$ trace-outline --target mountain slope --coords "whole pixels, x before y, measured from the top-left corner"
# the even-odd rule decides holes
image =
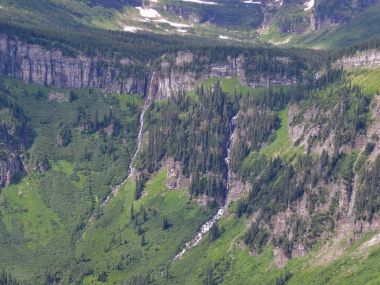
[[[0,1],[0,269],[0,283],[23,284],[248,284],[378,284],[380,213],[380,60],[379,41],[366,34],[368,20],[377,23],[378,5],[372,1],[309,1],[265,1],[261,3],[216,1],[165,1],[142,3],[134,1]],[[324,51],[248,44],[244,32],[257,30],[261,24],[271,29],[259,31],[266,41],[293,36],[289,44],[331,45],[333,49]],[[139,23],[152,31],[121,31],[124,25]],[[241,42],[218,37],[222,30],[245,40]],[[186,37],[175,35],[185,28],[195,35]],[[312,16],[318,17],[316,29],[309,29]]]
[[[3,23],[20,26],[28,30],[33,27],[34,32],[48,32],[50,38],[62,38],[67,28],[74,29],[80,38],[88,38],[83,43],[90,41],[88,33],[84,33],[83,29],[96,28],[91,33],[98,33],[100,37],[106,37],[110,40],[109,36],[96,29],[108,29],[116,31],[125,31],[125,38],[138,39],[132,34],[159,34],[171,40],[196,37],[197,36],[237,44],[242,43],[247,44],[267,42],[276,44],[307,45],[311,47],[326,48],[345,46],[357,43],[364,39],[379,38],[377,15],[379,8],[378,1],[369,0],[357,1],[300,1],[296,0],[278,1],[269,0],[261,1],[226,1],[222,0],[212,1],[175,1],[171,0],[149,1],[142,3],[138,1],[80,1],[70,0],[48,1],[29,1],[27,6],[21,1],[14,1],[2,0],[0,4]],[[151,37],[144,36],[146,40]]]

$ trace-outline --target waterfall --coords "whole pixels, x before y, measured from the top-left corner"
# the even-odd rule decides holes
[[[137,147],[131,160],[129,165],[127,177],[119,184],[113,187],[111,192],[106,198],[100,205],[100,208],[104,208],[111,199],[114,195],[115,196],[118,192],[132,175],[134,174],[135,170],[133,166],[134,163],[137,156],[140,151],[142,143],[143,135],[144,120],[144,116],[146,112],[149,108],[151,104],[151,100],[152,99],[148,98],[144,101],[144,103],[141,114],[140,113],[139,124],[139,130],[137,138]],[[89,219],[88,223],[90,224],[95,218],[96,217],[95,213],[92,213]]]
[[[207,232],[211,229],[214,224],[222,218],[228,206],[228,197],[225,203],[212,218],[202,225],[200,229],[195,236],[191,240],[187,242],[182,250],[173,258],[173,262],[179,259],[190,249],[198,244],[202,239]],[[234,135],[234,130],[238,114],[236,114],[231,120],[229,124],[229,138],[227,142],[225,147],[227,150],[225,159],[224,159],[227,170],[226,178],[227,196],[228,194],[230,178],[230,167],[229,169],[230,157],[233,143]]]

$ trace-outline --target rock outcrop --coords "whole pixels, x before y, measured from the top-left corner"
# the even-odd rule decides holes
[[[0,74],[10,76],[20,80],[26,83],[33,83],[46,86],[54,86],[60,88],[84,88],[88,87],[95,88],[103,88],[110,92],[142,92],[145,84],[132,80],[124,80],[119,78],[120,73],[119,69],[111,67],[114,63],[103,57],[97,56],[92,58],[83,55],[73,56],[66,56],[59,50],[48,50],[36,44],[29,44],[15,39],[11,39],[6,35],[0,35]],[[120,62],[120,67],[122,66],[122,62]]]
[[[373,50],[368,50],[355,53],[355,54],[350,56],[346,56],[341,58],[335,62],[335,67],[338,67],[346,69],[355,68],[375,68],[380,66],[380,49],[371,49]]]
[[[182,173],[183,168],[182,163],[174,161],[173,159],[167,159],[166,164],[167,172],[167,176],[165,186],[169,189],[174,190],[179,190],[188,189],[190,186],[190,179],[189,177],[185,177]]]
[[[30,83],[61,88],[99,88],[108,93],[132,93],[151,96],[157,99],[170,97],[193,88],[196,83],[211,77],[222,77],[226,78],[237,77],[245,85],[256,87],[263,87],[280,84],[294,84],[297,80],[293,77],[288,77],[281,74],[275,74],[268,76],[257,74],[248,77],[245,70],[246,60],[242,55],[234,57],[228,56],[224,62],[204,63],[208,61],[189,52],[179,52],[173,55],[167,55],[157,59],[158,64],[149,63],[142,67],[128,58],[120,59],[111,59],[99,55],[91,57],[80,54],[73,56],[64,55],[61,50],[49,50],[39,45],[26,43],[3,34],[0,38],[0,75],[6,75],[21,80],[26,83]],[[136,68],[140,68],[140,72],[135,72]]]
[[[22,162],[18,154],[16,153],[10,153],[9,155],[3,158],[0,158],[0,188],[2,188],[8,185],[14,180],[17,175],[23,173],[24,170]]]

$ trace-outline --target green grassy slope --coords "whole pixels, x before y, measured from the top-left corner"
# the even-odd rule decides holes
[[[206,239],[199,247],[189,252],[187,256],[171,267],[171,284],[202,284],[209,275],[205,272],[211,272],[212,280],[217,284],[322,284],[377,284],[380,274],[376,268],[380,259],[379,252],[380,248],[378,244],[362,250],[369,237],[368,236],[357,242],[352,246],[348,246],[342,255],[321,265],[317,265],[319,252],[318,247],[306,256],[294,259],[282,268],[278,268],[274,263],[273,249],[268,248],[258,255],[250,255],[248,249],[240,246],[238,239],[244,230],[244,222],[229,218],[221,222],[224,227],[225,231],[217,241],[211,242]]]
[[[165,187],[166,170],[162,169],[149,178],[141,199],[134,201],[135,181],[129,180],[114,199],[102,211],[97,208],[109,191],[109,187],[123,181],[131,155],[134,149],[141,98],[126,94],[119,96],[102,94],[99,90],[60,90],[37,87],[6,79],[0,83],[7,88],[28,117],[35,136],[30,151],[29,161],[32,171],[17,183],[2,190],[0,197],[0,265],[27,284],[42,284],[48,279],[56,279],[68,284],[121,284],[146,278],[154,280],[153,284],[277,284],[353,284],[377,284],[380,277],[377,267],[380,260],[379,243],[369,246],[366,242],[374,237],[370,233],[353,244],[342,241],[343,252],[335,259],[321,261],[321,254],[325,254],[323,242],[316,244],[306,256],[293,259],[283,269],[274,266],[274,255],[272,246],[264,247],[261,253],[253,255],[242,241],[251,217],[235,217],[232,204],[229,215],[219,222],[221,236],[213,242],[207,237],[180,260],[172,264],[172,258],[178,251],[196,232],[202,223],[208,219],[215,210],[203,207],[190,200],[187,189],[169,190]],[[289,153],[296,154],[302,150],[291,146],[288,134],[288,108],[275,111],[281,122],[272,139],[265,147],[247,157],[244,163],[249,168],[257,153],[270,157]],[[100,130],[88,133],[81,132],[79,122],[95,120],[97,115],[100,122],[110,113],[110,108],[121,126],[120,134],[109,135]],[[347,80],[363,85],[365,95],[371,99],[379,89],[378,70],[349,71]],[[336,103],[339,84],[331,84],[327,88],[316,91],[301,107],[317,104],[327,107]],[[255,90],[241,85],[237,79],[225,79],[220,81],[222,89],[232,98],[237,94],[265,94],[265,89]],[[65,147],[57,146],[57,131],[64,124],[68,124],[72,132],[72,141]],[[44,172],[32,170],[36,163],[46,159],[51,166]],[[99,210],[99,218],[86,228],[87,218],[94,208]],[[210,79],[203,83],[206,88],[211,87],[218,79]],[[168,218],[171,227],[163,229],[163,218]],[[50,96],[53,92],[61,94],[59,102]]]
[[[371,39],[380,37],[379,31],[380,25],[379,12],[380,14],[380,3],[379,3],[369,8],[360,14],[354,17],[348,22],[336,28],[328,29],[330,30],[323,29],[315,33],[308,34],[304,36],[298,36],[294,37],[293,42],[295,45],[308,46],[312,46],[322,48],[343,48],[357,44],[363,41],[367,41]]]
[[[74,241],[80,237],[80,232],[90,213],[110,191],[109,187],[120,182],[126,176],[130,155],[135,148],[134,141],[137,134],[138,115],[140,100],[138,96],[125,95],[118,97],[112,95],[104,96],[100,91],[88,90],[60,90],[43,88],[31,85],[26,85],[7,79],[2,79],[1,87],[24,111],[33,132],[32,143],[25,159],[28,175],[15,184],[8,187],[1,191],[0,225],[4,243],[0,244],[1,255],[0,266],[12,271],[23,281],[37,282],[36,280],[43,282],[46,274],[58,274],[61,278],[74,257]],[[112,107],[113,120],[121,126],[120,132],[107,135],[103,129],[89,134],[80,131],[80,125],[97,118],[101,123],[110,113]],[[57,137],[62,128],[68,128],[71,134],[70,142],[65,146],[58,146]],[[53,94],[59,94],[59,99],[53,99]],[[126,143],[122,143],[121,137],[125,137]]]
[[[107,272],[107,283],[111,283],[131,279],[136,275],[149,273],[157,279],[168,265],[169,267],[172,259],[187,239],[191,239],[192,235],[205,220],[210,217],[211,212],[190,201],[186,189],[179,191],[168,191],[165,186],[166,171],[162,170],[150,179],[146,185],[143,196],[140,200],[134,201],[133,195],[135,186],[133,181],[129,181],[110,204],[104,210],[104,214],[85,232],[76,252],[87,260],[95,271],[84,279],[84,284],[102,284],[96,280],[102,272]],[[165,216],[168,220],[170,225],[169,229],[163,230],[163,220]],[[134,211],[130,211],[133,203]],[[130,217],[133,213],[134,218]]]

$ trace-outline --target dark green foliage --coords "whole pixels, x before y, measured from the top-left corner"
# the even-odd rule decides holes
[[[15,279],[8,273],[3,269],[0,273],[0,284],[3,285],[18,285],[21,283],[18,283],[16,279]]]
[[[366,155],[367,155],[371,154],[374,149],[375,145],[374,143],[370,142],[368,142],[365,147],[365,151],[364,149]]]
[[[316,13],[317,17],[323,21],[328,19],[335,23],[344,22],[348,20],[352,15],[361,11],[365,8],[376,2],[377,1],[371,0],[359,0],[354,2],[349,0],[323,0],[318,2],[317,3],[316,8]]]
[[[225,172],[225,165],[224,158],[226,154],[225,145],[228,139],[229,122],[233,114],[233,106],[228,96],[222,91],[219,82],[211,90],[200,87],[197,91],[197,101],[187,96],[180,96],[175,100],[155,105],[147,117],[147,122],[149,133],[147,149],[141,160],[142,164],[140,167],[153,171],[158,168],[157,163],[165,157],[171,157],[183,163],[183,174],[194,176],[190,190],[192,195],[200,195],[204,193],[216,198],[220,201],[225,199],[226,194],[223,179]],[[157,129],[157,124],[163,127]]]
[[[214,275],[213,268],[210,266],[209,266],[205,269],[204,278],[202,284],[205,285],[214,285],[217,283],[214,280]]]
[[[58,131],[57,138],[57,143],[62,146],[67,146],[71,141],[72,137],[72,133],[70,128],[71,127],[66,124],[62,124],[62,125]]]
[[[209,239],[211,242],[216,240],[217,239],[218,239],[221,234],[221,230],[219,228],[218,223],[214,223],[209,232]]]
[[[168,219],[167,216],[164,216],[163,221],[162,229],[165,230],[169,229],[171,226],[171,224],[170,224]]]
[[[361,173],[362,178],[361,186],[358,191],[356,197],[355,206],[357,217],[357,219],[361,220],[372,221],[373,217],[379,212],[380,208],[380,156],[378,156],[373,165],[368,165]]]
[[[247,206],[246,201],[242,198],[237,202],[237,206],[235,214],[236,214],[237,218],[240,218],[243,214],[244,213],[247,211]]]
[[[141,246],[145,246],[146,244],[145,236],[143,233],[141,236]]]
[[[9,160],[19,170],[15,173],[11,173],[11,181],[14,183],[20,180],[24,173],[20,157],[23,152],[30,144],[34,136],[30,125],[23,111],[17,104],[6,87],[0,84],[0,164],[4,163],[6,165]],[[4,187],[6,178],[4,174],[4,177],[0,177],[0,188]]]
[[[253,250],[256,252],[260,253],[263,247],[267,244],[269,237],[269,233],[264,228],[260,228],[258,224],[254,223],[253,223],[248,231],[245,235],[244,240],[245,243],[250,246],[251,250]]]
[[[17,105],[10,92],[6,86],[0,84],[0,155],[2,152],[2,148],[8,148],[12,147],[17,148],[25,146],[30,143],[33,138],[33,134],[29,124],[28,126],[26,117],[22,109]]]
[[[132,279],[128,281],[128,285],[147,285],[154,284],[154,280],[152,275],[150,272],[146,272],[148,273],[139,274],[133,277],[132,278]]]
[[[292,277],[292,273],[288,271],[285,272],[285,273],[280,276],[276,278],[275,285],[286,285],[287,283],[291,278]]]
[[[147,69],[145,63],[149,61],[156,61],[164,54],[186,49],[192,51],[196,56],[191,68],[197,70],[206,68],[210,62],[215,63],[223,59],[224,63],[229,55],[235,57],[242,54],[250,58],[245,67],[248,75],[255,75],[262,73],[272,74],[276,72],[285,73],[289,70],[290,75],[302,75],[299,69],[304,67],[301,61],[309,61],[311,51],[307,51],[308,57],[304,56],[305,51],[292,49],[285,51],[271,47],[247,47],[238,43],[225,42],[192,36],[180,37],[173,35],[159,35],[152,33],[127,33],[120,31],[97,29],[84,24],[77,15],[75,11],[69,11],[54,1],[46,1],[30,0],[27,5],[22,0],[16,0],[11,3],[16,7],[20,7],[20,12],[0,10],[0,32],[4,34],[48,47],[49,49],[58,48],[68,55],[74,55],[80,52],[90,55],[100,54],[119,58],[126,57],[136,59],[135,65],[129,66],[123,66],[116,64],[118,68],[122,69],[124,74],[132,74],[137,77],[145,76]],[[242,25],[249,28],[259,26],[263,15],[258,5],[239,3],[238,7],[236,2],[225,1],[225,5],[209,6],[181,2],[181,5],[199,6],[204,13],[205,19],[209,18],[216,22],[230,26]],[[275,58],[290,55],[291,60],[286,65]],[[34,13],[36,17],[29,17],[29,13]],[[320,52],[312,52],[319,57]]]
[[[300,6],[301,3],[294,4],[289,1],[278,12],[274,21],[280,33],[286,34],[291,33],[304,33],[308,29],[310,25],[310,21],[309,17],[305,14],[303,10]],[[298,1],[291,1],[294,2],[300,2]]]
[[[235,1],[222,0],[218,1],[219,5],[201,5],[193,3],[188,3],[180,1],[174,1],[169,4],[170,9],[183,17],[187,18],[196,16],[199,20],[200,23],[211,23],[219,26],[223,26],[229,28],[248,28],[250,29],[259,27],[263,20],[263,13],[258,5],[253,5]]]
[[[107,282],[108,273],[105,271],[101,273],[98,275],[98,276],[97,280],[103,282]]]
[[[135,200],[136,200],[140,199],[142,194],[144,190],[144,178],[140,176],[137,176],[135,183],[136,183],[136,187],[134,195]]]
[[[67,264],[73,264],[75,242],[82,236],[90,213],[97,210],[98,205],[109,193],[111,186],[119,183],[125,178],[131,154],[135,147],[134,141],[137,134],[139,109],[137,97],[131,97],[124,101],[113,95],[104,96],[99,90],[62,90],[58,92],[77,94],[77,98],[71,102],[48,100],[48,89],[32,86],[27,86],[7,79],[0,82],[0,126],[0,132],[6,140],[0,139],[0,144],[6,142],[16,153],[22,150],[24,163],[31,166],[27,177],[28,187],[26,182],[18,176],[13,182],[21,186],[16,186],[29,193],[28,199],[32,198],[30,208],[38,200],[40,208],[47,209],[35,218],[47,221],[48,223],[38,222],[38,231],[33,241],[23,238],[27,229],[22,216],[16,218],[12,212],[15,206],[7,197],[2,196],[4,203],[9,205],[8,209],[1,205],[3,214],[12,215],[12,228],[2,228],[0,236],[4,243],[0,243],[0,252],[10,252],[0,258],[1,266],[6,265],[29,268],[33,266],[36,274],[27,277],[31,284],[42,284],[48,279],[51,285],[60,278],[65,279],[70,272]],[[45,234],[45,227],[51,224],[51,231],[42,251],[29,249],[29,243],[33,242],[37,247]],[[86,265],[72,275],[73,284],[80,284],[80,280],[92,270]],[[86,124],[91,126],[90,131],[80,131],[80,127]],[[113,133],[109,132],[111,124],[115,127]],[[11,249],[16,242],[18,250]],[[20,196],[15,203],[24,199]],[[3,224],[0,220],[0,230]]]
[[[318,190],[315,180],[318,184],[338,182],[346,183],[347,187],[353,183],[353,166],[356,159],[356,155],[337,154],[331,157],[324,151],[321,158],[313,158],[308,154],[302,155],[294,162],[290,162],[277,158],[271,158],[259,157],[251,167],[250,177],[252,185],[252,189],[249,193],[247,199],[239,201],[235,215],[240,216],[244,213],[251,214],[260,211],[258,221],[270,223],[271,218],[278,213],[287,209],[295,201],[299,199],[307,192],[310,198],[308,208],[312,215],[309,229],[299,220],[294,220],[293,239],[291,240],[283,239],[279,241],[275,241],[283,250],[289,256],[294,242],[301,238],[308,246],[311,246],[318,240],[319,234],[325,231],[330,231],[334,228],[335,212],[338,201],[334,198],[330,205],[330,209],[328,213],[320,213],[312,214],[315,207],[323,202],[322,200],[324,195],[323,191],[313,193]],[[254,223],[246,234],[245,241],[254,250],[259,251],[267,243],[269,235],[265,227],[260,224]],[[309,234],[306,240],[304,238],[307,231]]]
[[[135,218],[135,213],[133,203],[132,204],[132,205],[130,209],[130,214],[131,220],[134,220]]]
[[[334,148],[338,151],[341,145],[352,144],[357,135],[364,133],[367,127],[369,110],[371,100],[371,96],[364,94],[362,90],[359,86],[353,85],[349,82],[341,82],[330,85],[326,88],[327,83],[338,79],[342,76],[339,71],[326,74],[327,77],[318,79],[314,85],[318,88],[324,85],[326,86],[319,91],[310,92],[303,103],[309,106],[313,106],[318,108],[318,114],[313,118],[312,123],[321,126],[321,130],[317,135],[311,136],[308,143],[312,144],[325,141],[331,133],[334,133]],[[299,113],[298,120],[302,118]],[[336,106],[333,108],[330,106]]]
[[[229,257],[223,257],[213,262],[209,261],[204,267],[202,271],[202,283],[200,284],[208,284],[206,285],[213,284],[222,284],[224,280],[225,275],[231,267],[231,258]]]

